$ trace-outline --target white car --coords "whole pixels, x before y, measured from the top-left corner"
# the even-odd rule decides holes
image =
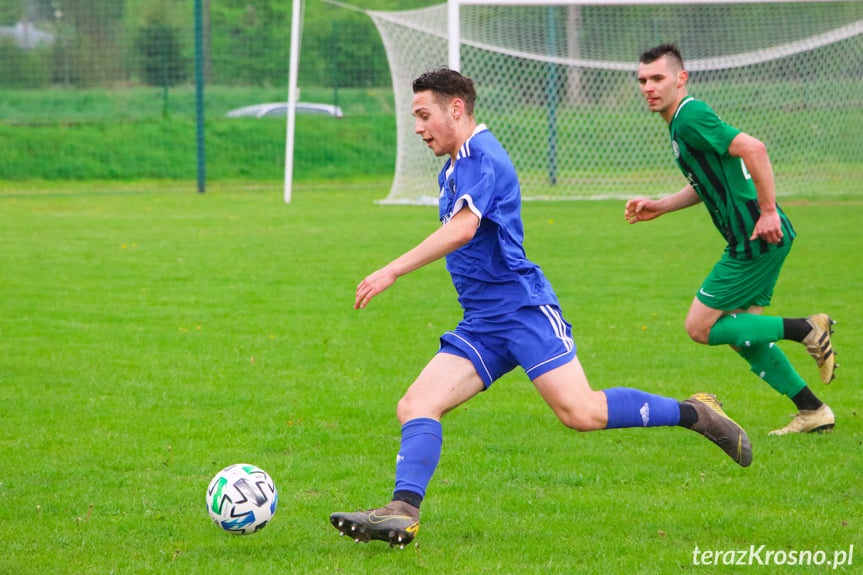
[[[265,103],[256,105],[248,106],[229,111],[226,116],[231,118],[240,117],[256,117],[254,118],[286,116],[288,103]],[[343,116],[341,108],[330,104],[308,103],[296,102],[296,114],[303,114],[326,115],[339,118]]]

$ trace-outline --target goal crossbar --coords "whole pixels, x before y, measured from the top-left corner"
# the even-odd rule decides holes
[[[718,70],[746,66],[777,59],[815,49],[863,34],[863,19],[859,21],[819,34],[775,47],[721,57],[687,60],[687,69],[691,71]],[[364,12],[372,17],[387,20],[413,30],[433,35],[445,40],[450,44],[471,46],[482,50],[494,50],[502,54],[519,58],[527,58],[546,63],[595,69],[603,69],[632,72],[637,70],[637,63],[606,60],[593,60],[542,55],[503,48],[467,39],[459,39],[453,34],[425,27],[412,21],[403,20],[398,17],[399,12],[385,12],[368,10]],[[498,1],[490,3],[486,0],[457,0],[460,5],[524,5],[524,0],[516,2]],[[676,2],[646,0],[642,2],[622,1],[618,4],[673,4]],[[536,2],[537,5],[570,5],[574,3],[561,0],[556,2]],[[724,0],[725,3],[744,3],[751,0]]]

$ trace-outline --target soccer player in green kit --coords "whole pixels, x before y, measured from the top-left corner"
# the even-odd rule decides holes
[[[802,319],[761,316],[765,306],[769,305],[779,273],[796,234],[788,218],[776,203],[772,169],[764,143],[723,122],[708,105],[687,95],[687,76],[680,52],[675,44],[662,44],[641,54],[638,70],[638,82],[650,110],[659,114],[669,126],[672,149],[679,167],[690,183],[677,192],[658,200],[639,198],[627,201],[624,215],[630,224],[650,219],[703,202],[715,225],[727,243],[725,251],[693,299],[685,324],[687,332],[695,342],[710,345],[730,344],[750,365],[752,371],[780,393],[790,398],[798,410],[791,423],[769,434],[831,431],[835,422],[833,411],[815,396],[775,342],[785,339],[803,343],[818,365],[822,381],[827,384],[834,378],[835,358],[831,342],[833,320],[823,312]]]

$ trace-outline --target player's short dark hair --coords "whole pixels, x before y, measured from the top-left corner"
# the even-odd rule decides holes
[[[444,105],[454,98],[459,98],[465,102],[465,111],[469,116],[473,115],[473,111],[476,95],[473,81],[457,71],[444,67],[430,69],[414,80],[412,86],[414,94],[425,91],[430,91],[435,95],[435,99],[439,104]]]
[[[647,50],[642,53],[639,59],[639,63],[650,64],[664,56],[668,56],[679,66],[681,70],[685,69],[683,59],[679,49],[675,43],[666,43],[654,47]]]

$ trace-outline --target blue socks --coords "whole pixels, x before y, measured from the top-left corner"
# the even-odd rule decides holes
[[[402,428],[401,447],[397,457],[396,470],[395,492],[404,491],[415,493],[421,497],[425,496],[426,488],[439,462],[442,445],[442,427],[439,421],[428,418],[418,418],[406,422]]]
[[[677,400],[644,392],[633,388],[617,387],[603,390],[607,398],[608,410],[608,421],[606,429],[641,427],[676,426],[680,420],[680,407]]]
[[[402,428],[401,445],[396,464],[395,492],[409,492],[422,498],[439,462],[442,445],[442,428],[439,421],[428,418],[418,418],[406,422]],[[637,427],[676,426],[680,420],[680,408],[677,400],[644,392],[637,389],[618,387],[605,390],[608,406],[608,420],[607,429]]]

